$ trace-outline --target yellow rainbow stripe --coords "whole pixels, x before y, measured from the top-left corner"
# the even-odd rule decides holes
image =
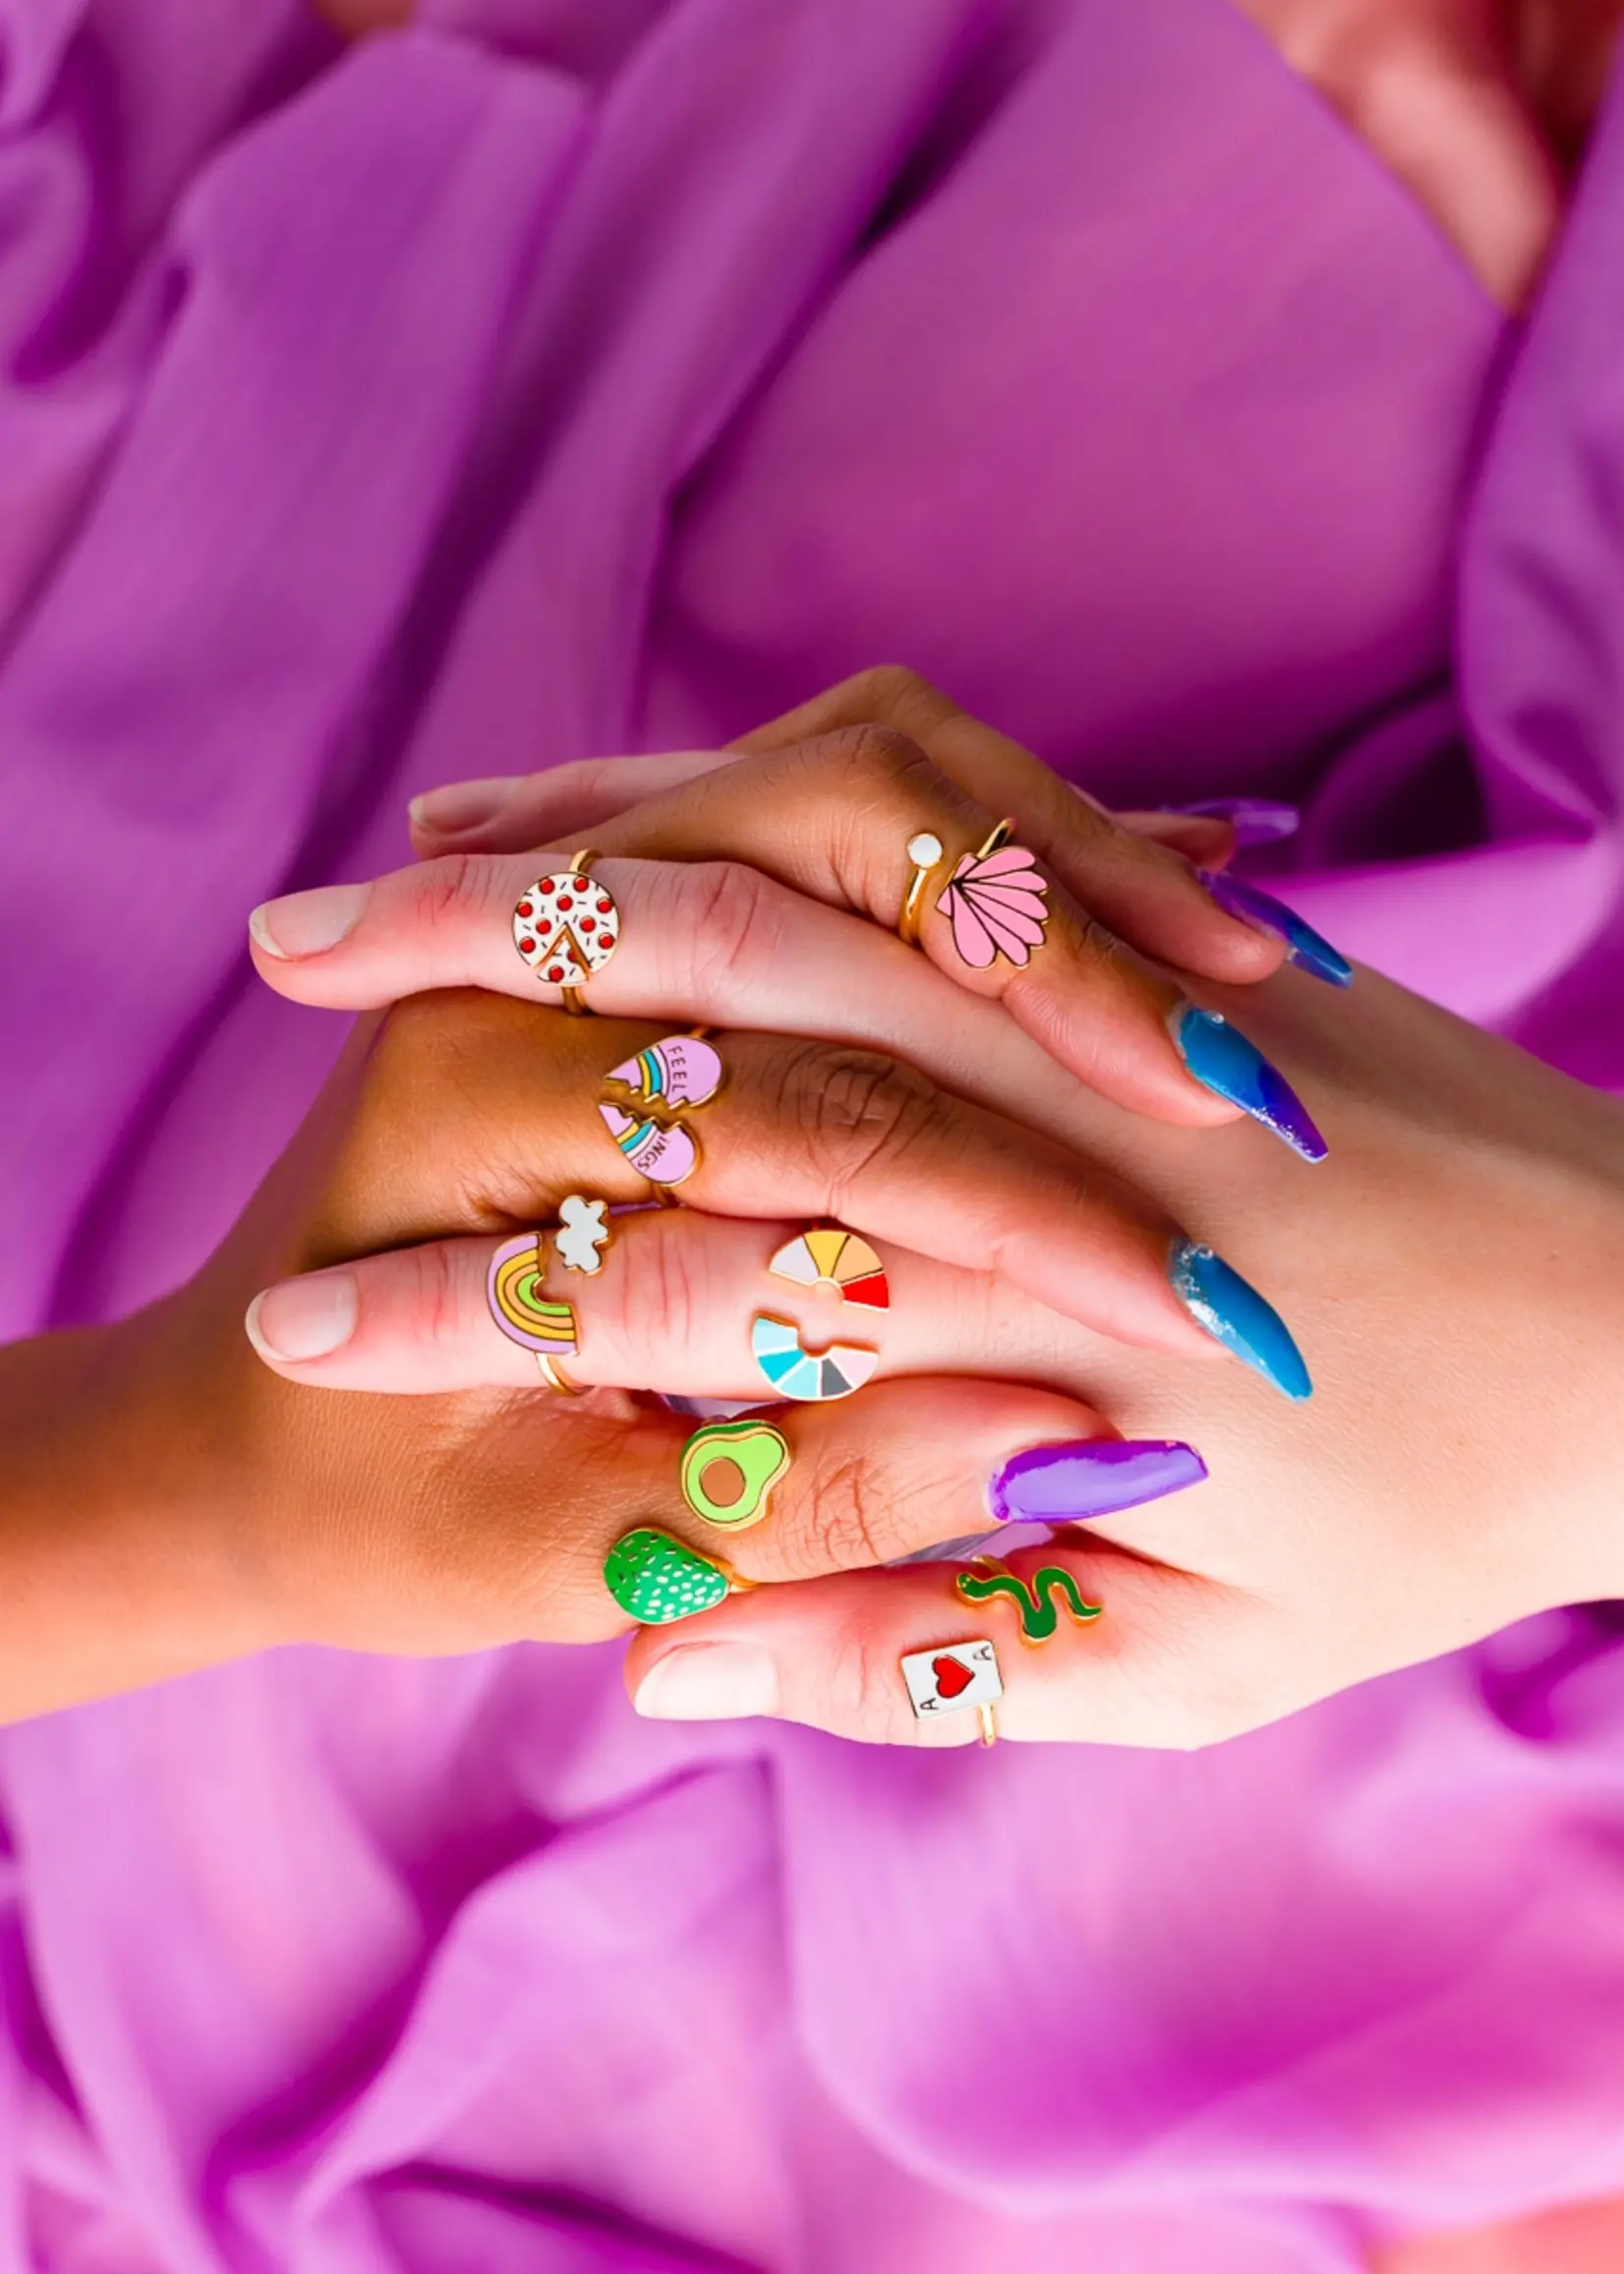
[[[548,1298],[540,1292],[546,1268],[541,1237],[527,1239],[513,1254],[498,1258],[491,1274],[489,1296],[499,1324],[530,1348],[544,1348],[549,1354],[560,1357],[574,1354],[577,1347],[577,1322],[571,1304]]]

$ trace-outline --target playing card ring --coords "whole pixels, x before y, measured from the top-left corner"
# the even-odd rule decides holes
[[[533,880],[514,906],[511,935],[519,955],[540,982],[559,986],[564,1007],[573,1016],[587,1015],[590,1009],[581,992],[584,982],[608,963],[619,941],[621,914],[609,889],[589,874],[597,853],[588,846],[576,852],[566,869]]]
[[[980,1638],[905,1654],[899,1665],[915,1719],[922,1722],[946,1714],[972,1708],[977,1713],[982,1745],[991,1746],[998,1738],[996,1708],[1003,1696],[1004,1686],[995,1648],[990,1639]]]

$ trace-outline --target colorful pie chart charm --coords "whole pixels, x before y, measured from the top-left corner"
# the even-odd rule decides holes
[[[585,871],[572,869],[542,876],[528,886],[513,909],[512,936],[518,953],[539,981],[565,988],[577,987],[608,963],[618,942],[621,926],[620,911],[608,888]]]
[[[849,1396],[869,1381],[877,1369],[880,1354],[871,1348],[834,1343],[818,1354],[806,1349],[794,1324],[763,1313],[752,1321],[751,1346],[758,1367],[778,1397],[798,1402],[827,1402]]]
[[[857,1235],[837,1227],[810,1231],[782,1247],[771,1258],[768,1268],[774,1275],[802,1286],[825,1284],[835,1287],[843,1301],[875,1310],[887,1310],[891,1306],[888,1280],[879,1255],[868,1242]]]

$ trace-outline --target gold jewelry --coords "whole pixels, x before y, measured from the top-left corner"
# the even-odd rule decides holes
[[[947,858],[941,838],[931,831],[921,831],[907,842],[906,851],[912,870],[897,928],[899,937],[907,945],[914,946],[919,942],[923,906],[932,879]],[[1003,848],[1014,835],[1014,820],[1007,818],[997,824],[970,860],[979,863]]]
[[[988,1748],[997,1742],[999,1733],[997,1728],[995,1704],[983,1702],[977,1709],[980,1726],[980,1743]]]
[[[602,1269],[603,1258],[612,1245],[614,1236],[608,1199],[572,1193],[559,1200],[557,1225],[552,1234],[552,1249],[564,1270],[594,1276]]]
[[[565,1011],[575,1017],[591,1015],[582,995],[579,983],[563,985],[561,992]],[[596,849],[588,847],[577,851],[570,861],[566,873],[573,876],[587,877],[590,863],[597,857]]]
[[[678,1205],[671,1188],[686,1181],[701,1164],[701,1147],[689,1117],[714,1099],[726,1078],[723,1060],[700,1027],[684,1035],[670,1035],[611,1069],[602,1082],[598,1112],[624,1158],[648,1182],[652,1195],[664,1205]]]
[[[538,1367],[544,1381],[552,1390],[569,1397],[578,1397],[585,1394],[584,1386],[573,1382],[564,1371],[559,1362],[547,1354],[539,1351],[534,1353]]]
[[[1049,912],[1046,898],[1050,885],[1027,848],[1011,843],[1015,824],[1007,819],[998,823],[975,853],[964,855],[955,867],[937,904],[938,912],[951,919],[953,947],[959,960],[973,969],[986,969],[1002,958],[1020,969],[1044,941]]]
[[[910,838],[905,849],[912,870],[897,927],[898,935],[906,946],[918,945],[922,907],[931,877],[940,866],[945,856],[941,839],[932,832],[923,831]]]
[[[589,877],[589,864],[598,856],[591,847],[576,852],[566,869],[536,878],[521,896],[513,910],[511,929],[516,950],[539,982],[559,986],[566,1011],[579,1017],[589,1011],[579,991],[587,978],[606,964],[615,950],[621,930],[620,912],[609,888]]]

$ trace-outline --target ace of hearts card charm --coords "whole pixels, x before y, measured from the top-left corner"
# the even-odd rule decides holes
[[[930,1720],[944,1714],[974,1708],[990,1708],[1003,1697],[1003,1685],[995,1649],[991,1640],[979,1639],[921,1651],[904,1656],[899,1662],[915,1718]]]

